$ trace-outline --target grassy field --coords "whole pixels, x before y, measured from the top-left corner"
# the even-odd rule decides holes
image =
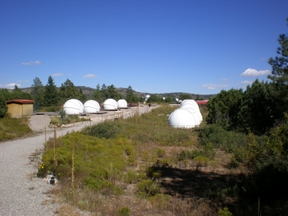
[[[0,118],[0,141],[4,141],[14,139],[20,138],[32,134],[32,132],[28,125],[28,118],[23,118],[19,119],[4,117],[6,118]]]
[[[60,187],[56,187],[51,193],[57,194],[66,204],[59,210],[60,214],[74,213],[77,209],[89,211],[96,215],[198,215],[229,215],[229,210],[225,208],[236,196],[236,186],[241,169],[231,169],[227,168],[230,161],[230,155],[210,144],[204,145],[199,143],[199,132],[202,128],[186,129],[176,129],[168,126],[168,116],[176,107],[162,106],[149,113],[115,121],[107,121],[91,127],[87,127],[80,132],[71,133],[56,140],[49,140],[45,146],[45,151],[42,158],[42,162],[39,166],[38,175],[45,176],[47,172],[53,172],[60,181]],[[202,110],[204,118],[207,114]]]
[[[91,127],[86,127],[82,131],[70,133],[61,138],[48,140],[45,144],[45,148],[38,169],[38,177],[44,177],[49,172],[53,172],[60,181],[58,185],[51,191],[62,204],[58,211],[59,215],[81,215],[80,211],[88,211],[93,215],[112,215],[118,216],[139,215],[177,215],[181,216],[194,215],[200,216],[209,215],[226,216],[249,215],[258,215],[265,211],[265,215],[285,215],[288,209],[288,204],[285,199],[274,199],[274,191],[282,192],[285,184],[281,185],[275,176],[278,172],[266,172],[255,175],[248,170],[260,154],[266,157],[264,153],[272,151],[271,159],[274,160],[281,150],[279,134],[283,134],[283,130],[277,129],[270,137],[264,136],[249,135],[225,130],[217,125],[206,125],[205,120],[207,113],[206,109],[200,108],[204,119],[200,127],[191,129],[176,129],[168,126],[168,116],[176,108],[164,105],[140,116],[138,114],[128,119],[121,119],[100,123]],[[27,136],[33,133],[28,126],[28,118],[16,119],[5,118],[0,120],[0,137],[1,141]],[[51,120],[55,124],[61,124],[68,119],[58,117]],[[287,161],[284,153],[283,164]],[[283,179],[287,179],[285,175],[280,175]]]

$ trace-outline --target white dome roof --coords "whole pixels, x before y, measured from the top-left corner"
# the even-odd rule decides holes
[[[119,99],[118,102],[118,108],[127,108],[128,105],[126,100],[124,99]]]
[[[84,112],[87,113],[96,113],[100,111],[100,106],[98,102],[94,100],[89,100],[85,102],[84,105]]]
[[[170,126],[174,127],[175,128],[193,128],[198,125],[198,121],[197,123],[196,121],[193,113],[186,109],[180,108],[179,108],[175,110],[170,114],[168,121]]]
[[[81,101],[77,99],[69,99],[71,100],[67,100],[64,104],[63,109],[67,115],[79,114],[84,112],[84,107]]]
[[[107,99],[106,101],[105,99],[103,106],[105,110],[117,110],[118,108],[118,104],[116,100],[112,99]]]
[[[185,100],[181,102],[180,107],[181,107],[185,105],[186,107],[186,105],[193,106],[199,110],[200,110],[198,105],[196,101],[191,99],[185,99]]]
[[[201,113],[200,110],[199,106],[195,100],[189,99],[187,99],[183,101],[180,105],[181,108],[187,109],[192,112],[196,112],[198,116],[199,120],[200,118],[200,124],[203,120],[203,118]]]
[[[180,107],[185,109],[189,109],[195,111],[195,112],[199,112],[199,107],[198,107],[193,104],[189,103],[184,103],[186,104],[181,104]]]

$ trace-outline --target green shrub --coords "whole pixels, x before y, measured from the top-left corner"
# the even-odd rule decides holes
[[[214,147],[219,148],[221,148],[229,152],[233,151],[233,149],[238,147],[241,146],[247,146],[247,135],[240,133],[229,131],[227,131],[218,125],[210,125],[200,129],[199,136],[200,140],[200,144],[204,146],[208,143],[212,143]]]
[[[157,149],[156,152],[157,157],[160,158],[164,157],[165,155],[165,150],[161,149]]]
[[[124,207],[120,209],[118,209],[117,214],[119,216],[129,216],[130,214],[130,208],[128,207]]]
[[[131,183],[136,183],[138,181],[138,177],[137,173],[131,170],[130,170],[125,174],[124,178],[126,183],[133,184]]]
[[[148,179],[140,181],[137,185],[138,187],[138,192],[140,195],[153,196],[157,194],[160,190],[159,184],[156,183],[149,179]]]
[[[206,166],[209,161],[209,159],[205,157],[201,156],[198,156],[194,158],[194,161],[197,162],[198,165],[196,166]]]
[[[218,215],[219,216],[232,216],[232,214],[227,207],[223,207],[225,208],[219,210]]]
[[[98,124],[89,128],[84,129],[82,132],[84,134],[101,138],[107,138],[105,139],[114,138],[120,133],[121,130],[121,127],[119,123],[117,123],[114,121],[106,121],[102,123],[100,123]]]

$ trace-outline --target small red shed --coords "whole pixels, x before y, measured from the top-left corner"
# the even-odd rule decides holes
[[[24,99],[16,99],[7,101],[6,102],[8,108],[8,112],[12,118],[21,118],[24,116],[34,115],[33,114],[33,110],[34,100]]]

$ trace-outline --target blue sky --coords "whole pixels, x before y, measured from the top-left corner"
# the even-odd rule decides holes
[[[86,86],[95,88],[97,84],[113,85],[118,88],[131,86],[135,90],[142,92],[155,93],[184,92],[198,94],[215,94],[233,88],[244,89],[256,79],[265,80],[272,67],[267,63],[268,59],[276,56],[276,50],[279,45],[277,41],[279,34],[287,34],[288,0],[245,0],[241,1],[221,0],[85,0],[52,0],[46,1],[32,0],[0,0],[0,88],[14,88],[15,84],[20,88],[29,87],[33,84],[33,80],[37,77],[46,85],[50,74],[59,88],[68,78],[77,86]]]

